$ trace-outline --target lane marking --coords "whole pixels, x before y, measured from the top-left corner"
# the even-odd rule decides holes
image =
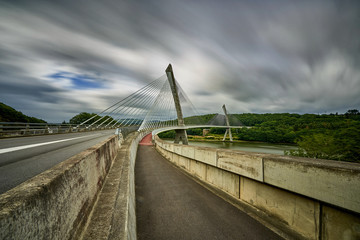
[[[100,134],[93,134],[91,135],[90,135],[79,137],[72,138],[60,140],[48,142],[41,143],[35,144],[26,145],[15,147],[8,148],[2,149],[0,149],[0,154],[16,151],[31,148],[46,145],[62,142],[69,141],[82,138],[98,135]]]

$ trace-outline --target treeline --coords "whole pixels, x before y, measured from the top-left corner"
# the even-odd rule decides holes
[[[352,109],[343,114],[326,114],[322,115],[310,114],[291,114],[287,113],[271,114],[233,114],[230,119],[235,118],[246,126],[250,126],[251,128],[232,129],[233,138],[237,140],[256,141],[275,143],[283,143],[298,144],[299,150],[286,152],[286,154],[297,156],[348,161],[360,162],[360,114],[358,110]],[[226,129],[215,128],[211,128],[209,134],[224,134]],[[202,129],[192,129],[188,130],[188,135],[202,135]],[[161,137],[170,138],[174,136],[174,132],[162,133]]]
[[[18,111],[11,107],[5,104],[0,102],[0,122],[17,122],[36,123],[47,123],[44,120],[33,117],[28,116],[19,111]]]
[[[71,124],[80,124],[86,121],[86,124],[91,124],[97,121],[100,123],[104,122],[107,123],[113,122],[114,119],[112,117],[106,116],[102,119],[99,122],[98,120],[102,117],[94,113],[81,112],[70,119],[69,122]],[[90,121],[87,121],[88,119]]]
[[[216,114],[207,114],[205,115],[201,115],[188,117],[184,118],[185,125],[205,125],[209,123],[210,121]]]
[[[239,129],[235,135],[238,139],[252,141],[261,141],[275,143],[296,143],[300,149],[287,152],[285,153],[289,155],[315,158],[330,159],[335,160],[360,162],[360,114],[358,110],[352,109],[343,114],[330,114],[326,115],[306,114],[302,115],[296,114],[239,114],[235,116],[245,125],[254,127],[247,129]]]

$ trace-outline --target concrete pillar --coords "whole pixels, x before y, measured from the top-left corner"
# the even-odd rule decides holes
[[[232,135],[229,122],[228,116],[225,104],[222,107],[225,115],[226,123],[228,127],[226,130],[226,131],[224,135],[223,141],[225,141],[227,134],[229,134],[230,141],[233,141],[232,136]]]
[[[178,94],[178,90],[175,81],[175,79],[171,64],[169,64],[166,70],[166,73],[171,89],[174,100],[176,110],[178,119],[178,126],[181,127],[185,127],[182,111]],[[188,145],[188,141],[187,134],[185,129],[178,129],[174,131],[176,132],[175,136],[175,143],[179,143],[181,141],[184,145]]]

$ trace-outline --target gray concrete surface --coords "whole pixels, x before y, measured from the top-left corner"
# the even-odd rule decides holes
[[[103,141],[114,134],[115,130],[106,130],[104,131],[97,131],[77,133],[50,135],[27,137],[4,139],[0,139],[0,150],[16,147],[26,146],[32,144],[39,144],[49,142],[77,138],[72,140],[45,145],[4,153],[0,153],[0,194],[1,194],[44,171],[69,158]]]
[[[48,170],[28,180],[16,187],[0,195],[0,239],[78,239],[79,233],[87,220],[98,194],[101,189],[107,174],[118,152],[119,147],[117,136],[113,136],[102,142],[60,163]]]
[[[136,201],[137,229],[138,239],[283,239],[232,205],[212,193],[184,174],[168,162],[155,150],[153,146],[139,146],[135,169]]]

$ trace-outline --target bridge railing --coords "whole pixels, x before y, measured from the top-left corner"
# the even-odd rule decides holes
[[[36,135],[52,134],[67,133],[76,132],[89,131],[109,129],[112,129],[112,127],[108,127],[95,125],[89,126],[91,125],[82,125],[80,126],[76,124],[72,124],[50,123],[34,123],[12,122],[0,122],[0,138],[21,136]]]

